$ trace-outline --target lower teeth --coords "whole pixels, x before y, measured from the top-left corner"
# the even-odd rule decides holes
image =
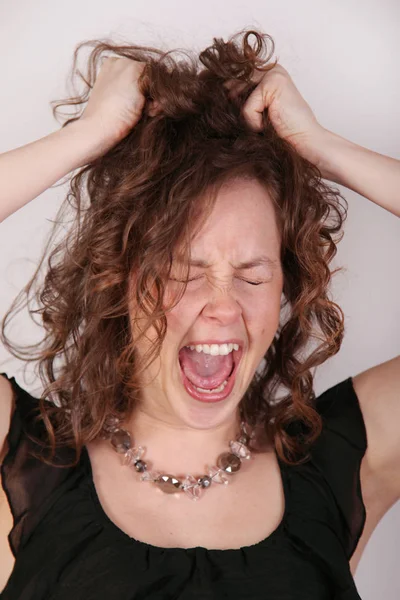
[[[219,387],[212,389],[205,389],[200,387],[194,386],[196,390],[197,390],[203,393],[217,393],[223,391],[223,390],[228,382],[226,379]]]

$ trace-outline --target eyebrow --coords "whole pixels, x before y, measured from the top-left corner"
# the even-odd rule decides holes
[[[248,261],[240,262],[235,265],[230,265],[234,268],[238,270],[244,270],[266,265],[273,268],[277,267],[279,261],[277,259],[273,259],[267,256],[261,256]],[[188,262],[190,266],[206,268],[213,266],[209,263],[201,259],[193,259]],[[177,261],[181,264],[183,264],[182,261]]]

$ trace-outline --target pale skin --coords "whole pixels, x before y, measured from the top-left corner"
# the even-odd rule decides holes
[[[232,187],[222,190],[214,211],[193,245],[199,257],[208,260],[213,266],[198,271],[202,278],[194,302],[190,302],[191,288],[182,300],[181,311],[169,314],[167,342],[161,353],[161,369],[151,385],[144,389],[142,409],[132,419],[137,435],[150,447],[154,463],[171,471],[197,471],[226,447],[226,443],[236,426],[236,407],[276,329],[282,282],[279,268],[272,274],[261,267],[255,272],[239,272],[231,266],[244,257],[236,252],[240,246],[248,259],[259,253],[278,254],[278,241],[268,195],[253,182],[237,182]],[[103,66],[85,111],[80,120],[35,142],[0,155],[0,220],[5,219],[67,174],[92,160],[123,138],[139,120],[144,100],[137,91],[137,82],[144,65],[124,59],[108,59]],[[322,127],[282,66],[278,65],[266,74],[257,74],[258,85],[247,101],[244,111],[250,125],[256,129],[261,126],[261,112],[268,107],[271,119],[279,134],[293,144],[300,154],[318,166],[324,178],[347,187],[395,215],[400,217],[400,161],[366,149]],[[367,512],[366,528],[350,563],[353,574],[366,544],[378,521],[400,496],[400,439],[398,425],[400,421],[400,356],[356,375],[353,379],[367,428],[368,448],[362,464],[361,481]],[[248,351],[232,396],[220,406],[194,408],[179,385],[177,376],[176,349],[192,334],[205,337],[213,333],[243,336]],[[0,377],[0,400],[4,406],[0,423],[0,446],[4,443],[13,407],[9,383]],[[5,569],[1,574],[5,584],[12,562],[6,538],[10,525],[8,508],[4,497],[0,512],[3,534],[1,538]],[[232,215],[231,231],[238,245],[229,243],[227,230],[221,226],[221,214],[226,219],[224,204],[229,197],[244,229],[239,227]],[[276,496],[275,513],[269,515],[271,532],[279,521],[282,499]],[[247,227],[259,232],[264,223],[263,238],[256,234],[249,245],[243,237]],[[239,195],[245,193],[253,209],[242,215]],[[266,282],[255,288],[240,279],[244,274],[249,281],[256,277]],[[225,540],[229,544],[241,544],[244,540]],[[265,323],[264,329],[257,330],[256,321]],[[274,490],[279,486],[276,471],[274,477]],[[96,479],[100,490],[100,477],[108,479],[105,472]],[[112,512],[112,498],[104,499]],[[116,466],[109,462],[109,474]],[[250,296],[254,308],[248,310]],[[120,525],[128,527],[122,516]],[[235,94],[233,83],[228,85]],[[114,504],[116,512],[122,508]],[[186,514],[189,521],[194,515]]]

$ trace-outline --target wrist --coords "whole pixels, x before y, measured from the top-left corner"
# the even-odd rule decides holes
[[[321,127],[314,135],[308,144],[309,150],[309,160],[315,164],[320,171],[323,178],[339,184],[341,183],[341,162],[340,158],[343,153],[352,143],[339,135],[327,129]]]
[[[117,142],[109,137],[103,134],[100,127],[96,124],[88,120],[80,118],[80,119],[71,123],[58,131],[59,135],[63,137],[65,142],[72,145],[76,158],[76,168],[81,167],[93,161],[100,156],[106,153]]]

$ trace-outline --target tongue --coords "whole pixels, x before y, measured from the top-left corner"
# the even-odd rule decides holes
[[[181,367],[185,375],[195,386],[207,389],[212,389],[220,386],[223,382],[231,373],[233,365],[233,359],[232,352],[227,355],[220,355],[214,356],[186,348],[181,349],[179,355]]]

